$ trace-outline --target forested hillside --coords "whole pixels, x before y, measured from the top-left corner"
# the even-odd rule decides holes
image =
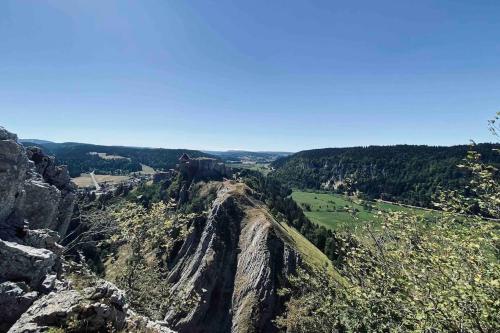
[[[210,156],[210,155],[199,151],[182,149],[145,148],[117,146],[106,146],[77,143],[41,143],[23,142],[23,146],[37,146],[43,149],[47,153],[56,157],[57,164],[66,165],[68,166],[71,177],[75,177],[85,172],[95,171],[99,174],[118,174],[141,171],[141,163],[150,166],[156,169],[167,169],[174,168],[180,156],[185,153],[192,157]],[[104,153],[111,156],[123,157],[121,158],[102,158],[101,156],[91,153]]]
[[[271,165],[275,168],[274,176],[285,184],[296,188],[307,189],[323,189],[342,192],[347,188],[358,190],[371,199],[381,199],[421,206],[430,206],[433,194],[437,192],[437,188],[458,188],[463,186],[467,181],[469,173],[457,166],[462,162],[470,147],[465,145],[446,147],[398,145],[394,146],[378,146],[343,148],[331,148],[303,151],[276,161]],[[489,144],[478,144],[473,149],[481,154],[484,162],[499,166],[500,162],[500,157],[491,150],[499,145]]]

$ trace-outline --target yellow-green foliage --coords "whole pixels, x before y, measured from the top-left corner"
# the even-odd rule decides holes
[[[149,250],[169,250],[175,240],[184,237],[187,232],[187,223],[192,216],[180,216],[174,213],[170,206],[162,202],[155,203],[148,209],[135,203],[128,202],[112,213],[120,227],[121,234],[115,236],[114,240],[122,239],[129,242],[140,241],[142,249],[145,247]]]
[[[49,327],[47,331],[47,333],[63,333],[65,332],[64,329],[56,327]]]
[[[464,166],[471,170],[474,177],[468,190],[475,195],[467,200],[457,192],[443,194],[440,204],[446,212],[438,220],[405,212],[380,213],[381,225],[377,232],[373,232],[369,224],[365,228],[365,235],[369,236],[369,245],[349,249],[341,274],[349,282],[344,286],[323,274],[302,272],[291,280],[296,294],[287,305],[287,314],[277,319],[278,324],[298,332],[330,332],[335,328],[350,332],[500,332],[500,289],[499,230],[498,221],[485,219],[479,215],[466,218],[456,213],[470,213],[471,201],[480,207],[482,213],[498,218],[500,187],[495,169],[480,164],[477,154],[471,152]]]
[[[305,332],[331,330],[325,324],[344,327],[350,332],[371,331],[412,332],[439,331],[462,332],[494,332],[500,330],[500,307],[499,294],[500,268],[497,257],[492,260],[491,255],[496,249],[499,235],[492,222],[476,220],[465,225],[455,226],[452,218],[430,225],[420,218],[397,212],[385,217],[382,233],[373,234],[373,251],[363,247],[350,250],[342,276],[349,281],[347,288],[330,279],[325,279],[323,275],[303,275],[304,280],[296,279],[294,284],[310,291],[289,303],[289,317],[280,319],[283,326],[291,326]]]
[[[110,242],[120,244],[117,259],[106,264],[109,277],[113,277],[118,286],[125,290],[132,306],[140,313],[156,319],[161,319],[168,309],[179,303],[177,296],[171,294],[170,287],[166,281],[167,273],[164,262],[175,242],[184,239],[189,231],[188,222],[194,217],[190,215],[180,215],[173,212],[173,207],[162,202],[156,203],[148,209],[134,203],[128,202],[112,211],[112,215],[119,226],[119,233],[110,238]]]

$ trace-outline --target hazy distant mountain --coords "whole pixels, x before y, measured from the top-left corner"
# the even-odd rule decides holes
[[[294,153],[289,152],[260,151],[254,152],[250,151],[238,150],[229,150],[227,151],[203,151],[206,153],[217,156],[224,160],[228,162],[236,162],[240,163],[244,162],[267,163],[273,162],[279,158],[288,156]]]

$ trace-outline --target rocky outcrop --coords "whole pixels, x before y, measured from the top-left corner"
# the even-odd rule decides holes
[[[44,328],[47,330],[51,327],[59,327],[60,325],[68,320],[70,315],[80,309],[78,306],[82,299],[79,293],[75,290],[68,290],[66,291],[56,292],[42,297],[36,301],[34,303],[9,330],[8,332],[41,332]]]
[[[202,228],[195,228],[185,241],[177,255],[169,279],[173,286],[174,293],[184,295],[197,295],[200,299],[187,311],[170,311],[164,319],[180,332],[271,332],[276,330],[271,320],[278,314],[283,301],[276,293],[281,288],[286,274],[293,272],[300,258],[280,237],[276,231],[278,223],[272,217],[263,203],[253,198],[251,190],[244,184],[225,181],[221,186],[205,224]]]
[[[71,191],[74,187],[71,183],[69,173],[67,167],[63,165],[61,166],[56,165],[54,157],[46,155],[40,148],[36,147],[30,147],[26,150],[28,158],[34,162],[36,171],[41,175],[46,182],[57,187],[58,189],[62,190],[66,189]]]
[[[59,261],[58,254],[63,251],[57,243],[60,237],[57,231],[61,231],[62,216],[70,216],[74,199],[74,189],[65,169],[59,169],[52,164],[52,169],[61,171],[59,176],[46,174],[45,176],[38,172],[37,163],[29,159],[33,156],[27,153],[24,147],[18,143],[17,136],[0,127],[0,315],[0,332],[5,332],[33,302],[40,294],[49,292],[54,289],[58,273]],[[53,184],[46,182],[52,178],[56,180]],[[61,202],[66,202],[66,206],[62,206]]]
[[[55,225],[49,226],[42,224],[50,219],[41,219],[40,223],[33,222],[32,227],[41,228],[48,228],[58,231],[62,237],[66,234],[73,210],[76,194],[76,187],[71,181],[68,170],[66,166],[60,166],[56,165],[54,157],[44,154],[40,148],[36,147],[29,147],[26,151],[29,159],[34,162],[37,173],[41,175],[44,182],[59,190],[56,211],[57,215],[50,221],[55,221]],[[26,205],[33,200],[25,200]],[[36,200],[37,196],[33,194],[33,199]],[[27,191],[28,195],[31,192]]]
[[[26,333],[47,331],[51,328],[60,328],[75,332],[106,332],[113,331],[173,333],[165,325],[159,322],[154,322],[138,315],[128,309],[124,293],[111,283],[103,280],[96,280],[93,285],[80,291],[73,289],[65,289],[56,291],[42,297],[35,301],[31,306],[10,329],[8,333]]]
[[[38,296],[38,292],[34,291],[29,291],[29,287],[25,284],[21,282],[16,283],[12,282],[5,282],[0,284],[0,307],[1,311],[0,318],[0,332],[6,332],[24,312],[28,309]]]
[[[29,222],[30,228],[36,229],[43,228],[57,230],[58,226],[58,209],[61,198],[60,192],[56,187],[37,179],[29,179],[24,184],[24,188],[26,193],[26,197],[23,203],[20,207],[20,210]]]
[[[24,152],[24,148],[17,143],[17,136],[8,132],[0,126],[0,237],[4,234],[15,235],[15,229],[20,227],[24,224],[17,208],[23,204],[25,196],[24,182],[27,177],[27,173],[30,168],[29,160]]]
[[[63,250],[62,246],[58,244],[60,237],[56,231],[48,229],[37,229],[35,230],[26,230],[26,234],[22,240],[24,245],[31,246],[36,248],[40,248],[47,249],[57,254],[61,254]]]
[[[45,249],[38,249],[33,247],[27,246],[12,242],[0,240],[0,280],[7,281],[23,281],[33,288],[39,287],[46,275],[51,271],[55,264],[56,256],[53,252]]]
[[[5,332],[35,300],[42,293],[47,293],[54,289],[57,276],[56,270],[58,259],[55,253],[49,250],[20,244],[15,242],[6,241],[0,240],[0,332]],[[31,239],[39,239],[36,235]]]
[[[231,312],[233,316],[231,332],[271,332],[274,328],[271,322],[278,313],[280,308],[280,301],[277,295],[277,290],[281,287],[279,283],[280,278],[284,279],[287,272],[285,268],[287,264],[284,260],[285,249],[291,251],[276,234],[273,229],[273,219],[267,212],[259,207],[248,209],[242,222],[243,228],[240,234],[238,246],[240,250],[234,280],[234,288],[232,298]]]
[[[30,229],[37,229],[44,228],[58,231],[61,236],[65,235],[74,206],[76,189],[70,178],[66,166],[56,166],[54,158],[46,155],[38,148],[25,148],[17,142],[17,136],[0,127],[0,239],[11,240],[17,237],[22,237],[27,223]]]

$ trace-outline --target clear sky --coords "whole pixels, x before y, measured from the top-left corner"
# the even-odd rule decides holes
[[[0,124],[26,138],[157,147],[179,147],[199,149],[300,150],[311,148],[404,143],[444,145],[492,140],[487,131],[487,121],[500,107],[500,1],[440,0],[349,1],[197,0],[190,1],[138,0],[0,0]]]

